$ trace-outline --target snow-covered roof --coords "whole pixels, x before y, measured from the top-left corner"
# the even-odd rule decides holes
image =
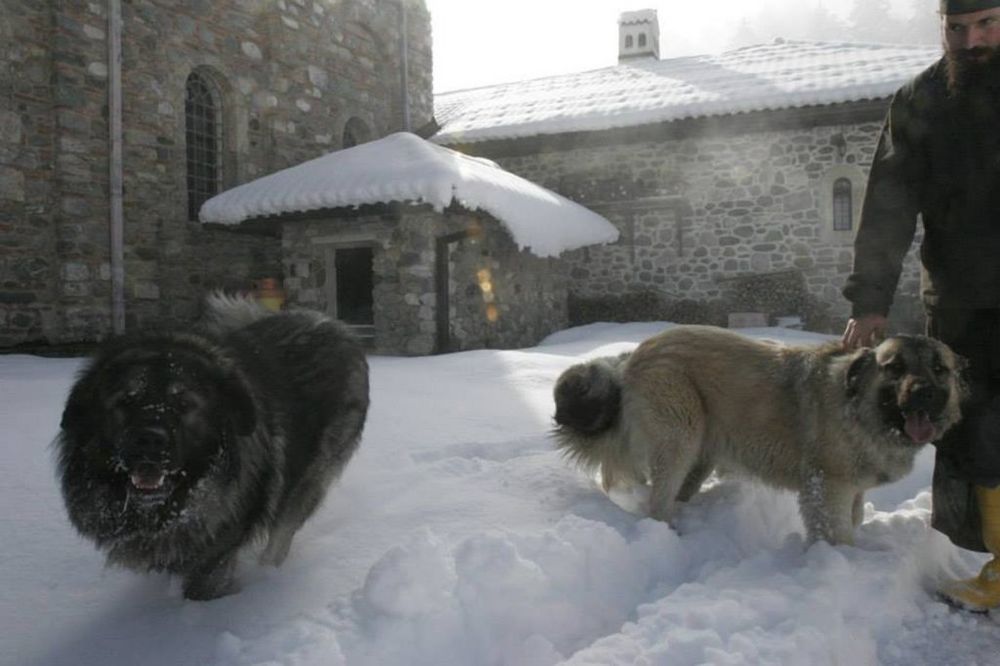
[[[429,142],[413,134],[401,132],[361,145],[331,153],[244,184],[209,199],[201,208],[200,217],[203,222],[235,224],[252,218],[323,209],[395,202],[424,203],[441,212],[454,201],[469,210],[484,210],[502,223],[519,247],[528,249],[537,256],[555,256],[567,250],[616,240],[619,232],[607,219],[553,192],[502,169],[490,160],[468,156]]]
[[[435,116],[442,130],[432,138],[443,145],[579,131],[593,131],[683,119],[884,98],[940,57],[940,46],[839,43],[776,40],[769,44],[746,47],[720,54],[656,60],[639,60],[597,70],[439,94],[435,96]]]
[[[657,10],[647,9],[631,11],[622,12],[619,17],[618,24],[629,24],[651,22],[656,22],[657,18]]]

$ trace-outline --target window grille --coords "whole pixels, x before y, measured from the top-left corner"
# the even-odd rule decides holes
[[[196,221],[202,204],[220,191],[222,175],[222,143],[221,112],[219,97],[211,83],[198,73],[192,73],[187,79],[185,104],[188,213],[189,220]]]
[[[838,178],[833,185],[833,229],[836,231],[850,231],[853,227],[853,216],[852,183],[848,178]]]
[[[647,38],[645,33],[638,34],[638,48],[645,48],[647,44]]]
[[[625,39],[625,47],[629,49],[633,47],[633,38],[631,35],[627,35]]]

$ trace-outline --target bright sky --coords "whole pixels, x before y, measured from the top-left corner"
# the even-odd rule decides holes
[[[621,12],[650,8],[657,10],[660,22],[662,58],[717,52],[723,50],[741,19],[756,15],[766,8],[794,6],[804,2],[816,2],[845,17],[853,0],[712,0],[711,7],[696,0],[425,0],[432,17],[434,48],[434,89],[440,92],[611,66],[617,63],[617,19]],[[905,13],[908,0],[891,0],[894,9]],[[934,11],[937,3],[933,0],[927,0],[928,11]]]

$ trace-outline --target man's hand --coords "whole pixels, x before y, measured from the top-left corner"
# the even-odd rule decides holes
[[[878,314],[871,314],[849,319],[842,338],[842,342],[846,350],[852,350],[861,347],[873,347],[885,338],[888,327],[888,318]]]

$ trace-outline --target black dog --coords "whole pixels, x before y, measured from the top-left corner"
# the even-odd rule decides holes
[[[259,536],[269,539],[260,561],[278,566],[286,558],[293,536],[318,505],[357,447],[368,409],[368,367],[362,348],[340,324],[313,312],[270,313],[246,298],[210,297],[205,322],[190,332],[153,332],[114,338],[103,345],[78,377],[65,406],[57,446],[62,490],[71,523],[105,552],[109,563],[140,570],[164,571],[182,576],[184,595],[190,599],[211,599],[234,591],[234,570],[238,550]]]

